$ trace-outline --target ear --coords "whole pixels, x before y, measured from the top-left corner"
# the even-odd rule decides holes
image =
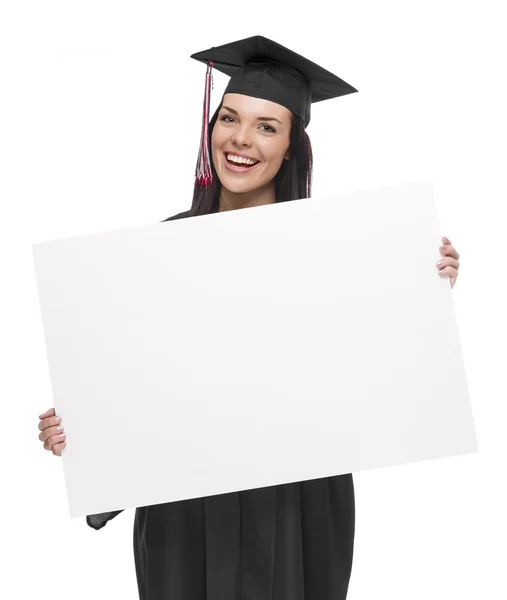
[[[284,160],[290,160],[290,149],[288,149],[284,157]]]

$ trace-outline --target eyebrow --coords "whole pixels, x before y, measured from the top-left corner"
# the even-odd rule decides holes
[[[258,117],[257,120],[268,121],[275,121],[283,125],[281,121],[276,118],[272,117]],[[234,109],[230,107],[224,106],[222,106],[222,109],[224,109],[238,116],[239,116],[239,113]]]

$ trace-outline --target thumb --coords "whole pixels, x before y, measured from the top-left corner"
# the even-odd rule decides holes
[[[40,420],[50,417],[55,416],[55,412],[54,408],[50,408],[52,409],[49,409],[44,413],[40,415],[39,414],[39,419],[42,419]]]

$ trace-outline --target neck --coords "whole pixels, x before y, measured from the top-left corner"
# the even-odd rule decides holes
[[[274,180],[264,187],[247,193],[234,193],[222,187],[219,202],[219,212],[233,210],[243,208],[248,208],[270,204],[274,204],[276,202]]]

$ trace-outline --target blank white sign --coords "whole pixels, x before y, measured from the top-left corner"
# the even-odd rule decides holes
[[[55,409],[62,417],[68,440],[63,462],[71,517],[274,485],[474,452],[477,445],[449,279],[436,274],[441,234],[430,183],[415,183],[327,198],[316,198],[202,216],[33,245]]]

